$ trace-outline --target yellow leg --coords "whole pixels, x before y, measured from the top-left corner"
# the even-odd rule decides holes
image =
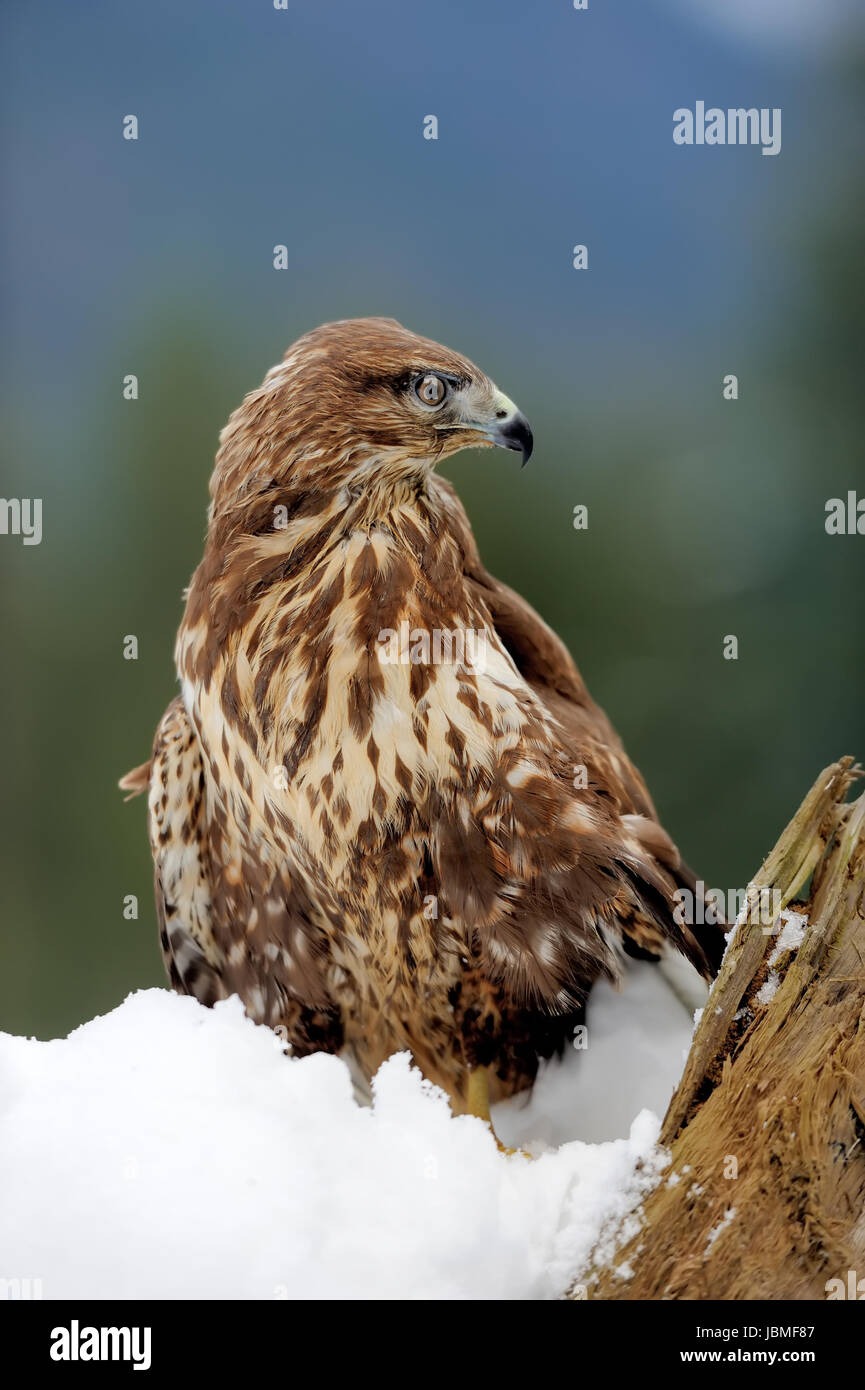
[[[492,1129],[489,1104],[489,1080],[486,1068],[479,1067],[469,1071],[468,1076],[466,1101],[467,1113],[484,1120]]]
[[[469,1071],[466,1092],[466,1113],[481,1119],[487,1124],[500,1151],[506,1155],[525,1152],[509,1148],[501,1143],[491,1122],[489,1099],[489,1077],[487,1068],[479,1067]]]

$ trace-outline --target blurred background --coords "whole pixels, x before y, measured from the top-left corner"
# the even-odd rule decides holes
[[[172,651],[185,586],[200,556],[213,451],[225,418],[298,334],[329,318],[386,314],[473,357],[522,407],[535,429],[536,455],[524,473],[501,451],[466,453],[450,464],[489,568],[525,594],[564,638],[646,777],[664,821],[708,885],[743,887],[822,766],[845,752],[864,757],[865,536],[826,536],[825,501],[864,489],[862,373],[865,79],[861,23],[841,0],[592,0],[582,13],[568,0],[315,1],[276,12],[270,0],[116,0],[73,7],[59,0],[6,1],[1,19],[7,225],[2,274],[9,329],[2,356],[3,496],[43,498],[42,545],[0,535],[2,903],[0,1029],[50,1038],[114,1006],[134,987],[161,983],[143,798],[124,806],[116,778],[148,757],[155,725],[175,690]],[[674,146],[672,111],[695,104],[783,108],[782,151]],[[123,376],[138,375],[140,399],[123,401]],[[726,373],[739,376],[739,401],[722,399]],[[139,141],[122,139],[124,115],[139,117]],[[289,270],[273,270],[273,246],[288,246]],[[739,637],[739,660],[721,658],[725,635]],[[589,269],[572,269],[575,244],[588,245]],[[123,660],[125,635],[138,636],[139,660]],[[575,505],[589,507],[588,531],[572,527]],[[439,140],[422,139],[426,115],[438,116]],[[137,921],[122,915],[128,894],[139,898]]]

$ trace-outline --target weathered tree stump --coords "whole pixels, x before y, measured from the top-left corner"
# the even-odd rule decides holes
[[[663,1122],[661,1141],[670,1154],[670,1166],[634,1214],[640,1229],[623,1239],[614,1259],[582,1276],[585,1289],[572,1296],[608,1299],[816,1299],[857,1296],[865,1297],[865,797],[850,804],[845,797],[860,771],[849,757],[824,770],[748,889],[748,899],[698,1025],[682,1077]],[[808,920],[790,923],[784,939],[760,911],[774,891],[773,911],[791,906]],[[794,902],[811,879],[807,901]],[[801,934],[801,944],[784,944]]]

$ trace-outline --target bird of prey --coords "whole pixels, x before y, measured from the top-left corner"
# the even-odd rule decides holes
[[[149,788],[149,821],[162,949],[172,985],[207,1004],[237,993],[251,1018],[277,1029],[297,1056],[321,1049],[344,1054],[367,1079],[392,1052],[408,1050],[423,1073],[449,1093],[454,1109],[488,1116],[488,1103],[531,1085],[539,1064],[571,1036],[593,981],[619,975],[624,953],[657,957],[671,943],[708,978],[724,950],[721,930],[679,922],[673,894],[694,884],[610,722],[590,697],[567,649],[527,602],[484,569],[466,513],[435,465],[465,447],[501,446],[530,457],[533,435],[522,413],[473,362],[385,317],[329,323],[301,337],[230,417],[215,460],[204,556],[191,581],[175,650],[181,689],[159,723],[151,759],[120,783],[132,793]]]

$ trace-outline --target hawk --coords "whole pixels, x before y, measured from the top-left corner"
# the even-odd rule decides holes
[[[252,1019],[276,1028],[299,1056],[321,1049],[343,1053],[367,1079],[392,1052],[408,1049],[425,1076],[448,1092],[455,1109],[488,1116],[488,1103],[531,1085],[539,1064],[571,1036],[593,981],[619,975],[624,954],[656,957],[671,943],[708,978],[717,967],[724,946],[721,930],[678,922],[674,894],[695,882],[658,819],[646,786],[557,636],[521,597],[484,569],[465,510],[435,465],[463,448],[499,446],[530,457],[533,435],[522,412],[470,360],[384,317],[327,323],[299,339],[230,417],[215,460],[204,556],[191,581],[175,650],[181,689],[158,725],[151,760],[120,783],[132,793],[149,788],[149,822],[162,950],[172,985],[207,1004],[237,993]]]

